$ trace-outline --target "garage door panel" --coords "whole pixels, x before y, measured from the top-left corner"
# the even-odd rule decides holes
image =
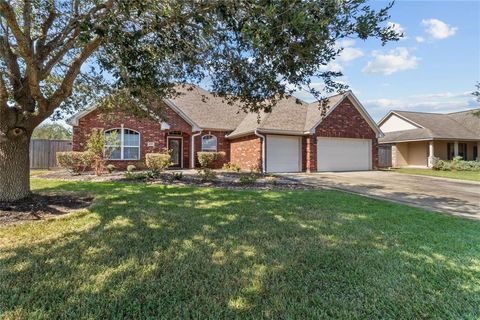
[[[317,171],[344,171],[367,170],[371,170],[371,140],[367,139],[326,138],[318,138],[317,143]]]
[[[266,151],[267,155],[266,160],[266,168],[268,172],[297,172],[301,171],[301,139],[300,137],[267,135]]]

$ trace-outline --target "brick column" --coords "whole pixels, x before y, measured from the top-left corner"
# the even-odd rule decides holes
[[[317,170],[317,164],[316,162],[317,152],[316,137],[312,135],[311,136],[307,136],[302,139],[304,144],[304,151],[305,161],[304,170],[307,172],[316,172]]]

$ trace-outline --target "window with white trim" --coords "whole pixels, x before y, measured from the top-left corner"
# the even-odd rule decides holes
[[[217,140],[216,136],[210,134],[202,136],[202,151],[217,151]]]
[[[109,157],[110,160],[140,160],[140,133],[130,129],[124,128],[119,129],[113,129],[105,131],[105,134],[107,142],[105,146],[106,149],[109,149],[110,156]],[[108,137],[113,134],[116,134],[116,140],[108,139]]]

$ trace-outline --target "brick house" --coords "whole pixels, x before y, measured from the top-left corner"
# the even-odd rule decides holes
[[[143,162],[147,153],[160,152],[168,148],[172,153],[173,168],[193,168],[197,166],[196,155],[197,151],[224,151],[227,157],[215,164],[220,167],[227,162],[235,163],[245,170],[260,169],[266,172],[298,172],[364,170],[371,170],[377,168],[378,159],[377,146],[381,131],[351,91],[330,97],[328,101],[326,114],[322,115],[317,103],[308,104],[292,97],[281,100],[271,113],[247,114],[239,110],[238,106],[230,105],[196,85],[192,89],[178,88],[179,95],[171,99],[164,99],[160,102],[164,110],[162,119],[142,118],[119,112],[105,116],[92,107],[73,116],[69,121],[73,128],[73,151],[83,151],[88,137],[92,129],[102,129],[108,134],[115,131],[118,135],[120,142],[110,160],[118,168],[124,168],[129,164],[137,164]]]

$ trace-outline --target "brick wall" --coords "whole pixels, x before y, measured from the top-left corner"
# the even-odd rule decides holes
[[[260,138],[254,135],[250,135],[238,138],[230,141],[231,151],[230,161],[235,164],[239,166],[244,170],[248,170],[261,169],[262,163],[261,158],[262,150],[262,143]]]
[[[201,144],[201,138],[206,135],[214,135],[217,139],[217,152],[224,152],[226,156],[222,159],[220,159],[213,164],[213,168],[222,168],[223,164],[230,162],[230,141],[224,137],[230,132],[226,131],[210,131],[206,130],[202,131],[201,135],[194,137],[195,151],[195,166],[199,166],[198,160],[196,155],[198,151],[202,151]]]
[[[132,164],[140,166],[144,163],[146,153],[161,152],[167,147],[167,137],[170,131],[178,131],[182,132],[183,140],[183,157],[184,167],[188,168],[190,153],[188,152],[190,143],[191,126],[169,107],[164,106],[164,116],[166,121],[170,126],[170,130],[162,130],[159,121],[151,118],[140,118],[124,112],[117,112],[110,114],[99,113],[97,110],[91,112],[79,120],[79,125],[73,127],[73,151],[82,151],[85,149],[87,140],[89,135],[93,129],[100,129],[107,130],[115,128],[120,128],[122,124],[126,128],[140,132],[140,160],[127,161],[125,160],[113,160],[109,162],[113,164],[119,169],[125,169],[127,165]],[[151,142],[155,143],[152,148],[147,145]]]
[[[316,137],[326,137],[349,138],[368,139],[372,139],[372,164],[374,169],[378,169],[378,140],[375,132],[368,123],[354,106],[351,101],[347,98],[338,105],[322,122],[315,130],[315,136],[308,140],[308,137],[304,138],[304,170],[316,171],[316,160],[317,156]]]

